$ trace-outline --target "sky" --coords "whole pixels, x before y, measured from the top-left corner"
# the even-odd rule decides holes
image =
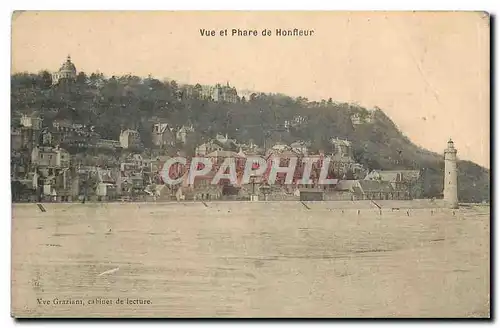
[[[69,53],[78,70],[88,73],[99,71],[108,76],[126,74],[173,79],[181,83],[200,84],[230,83],[240,90],[276,92],[318,100],[331,98],[335,101],[356,103],[369,108],[380,107],[414,143],[441,154],[449,138],[453,138],[460,159],[471,160],[489,169],[490,153],[490,114],[489,17],[481,12],[197,12],[139,11],[123,12],[15,12],[12,21],[12,72],[49,70],[56,71]],[[315,30],[311,36],[276,36],[276,29],[291,29]],[[259,36],[231,36],[231,29],[256,30]],[[216,36],[201,36],[200,29],[215,30]],[[262,29],[270,29],[273,35],[261,36]],[[221,36],[220,31],[226,29],[229,35]]]

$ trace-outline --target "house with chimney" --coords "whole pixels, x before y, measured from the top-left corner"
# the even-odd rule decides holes
[[[142,148],[142,146],[139,132],[137,130],[127,129],[122,131],[121,131],[119,139],[121,147],[124,149],[138,150],[138,149]]]
[[[157,147],[162,148],[166,146],[171,146],[175,145],[176,140],[177,136],[176,135],[175,128],[168,123],[157,122],[153,124],[152,129],[152,143]]]
[[[176,135],[176,140],[184,144],[186,143],[188,138],[190,134],[194,133],[194,129],[192,125],[187,125],[189,126],[184,125],[179,129],[177,130]]]
[[[331,153],[329,157],[334,171],[341,177],[347,173],[347,172],[352,171],[353,167],[356,163],[353,157],[352,143],[349,140],[337,138],[331,138],[330,142],[332,146]]]
[[[371,181],[382,181],[386,182],[390,184],[394,190],[404,194],[406,198],[410,199],[413,198],[419,198],[421,195],[421,191],[423,187],[423,180],[419,170],[372,170],[365,176],[364,180]]]
[[[38,174],[40,183],[38,185],[42,190],[43,195],[50,197],[53,200],[68,200],[70,196],[73,196],[71,190],[73,174],[70,170],[70,155],[66,150],[56,147],[37,146],[32,150],[31,157],[31,164],[37,174]]]
[[[200,145],[195,148],[195,154],[199,156],[203,156],[213,152],[216,151],[220,151],[224,150],[224,148],[222,144],[216,140],[211,140],[209,141],[204,143]]]

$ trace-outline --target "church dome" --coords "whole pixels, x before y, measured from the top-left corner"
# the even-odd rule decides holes
[[[66,62],[63,63],[59,71],[62,72],[66,71],[67,72],[71,72],[76,74],[76,69],[75,65],[71,62],[71,57],[68,55]]]

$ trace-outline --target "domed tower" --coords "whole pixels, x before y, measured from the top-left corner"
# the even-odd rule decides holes
[[[58,71],[52,74],[52,84],[57,84],[61,81],[63,80],[70,81],[74,81],[76,78],[77,73],[75,65],[71,62],[71,57],[68,55],[66,60],[62,65]]]
[[[454,209],[458,208],[458,199],[457,176],[457,167],[456,163],[457,157],[457,150],[455,149],[453,141],[450,139],[447,147],[444,151],[445,167],[444,186],[443,197],[446,208],[447,207]]]

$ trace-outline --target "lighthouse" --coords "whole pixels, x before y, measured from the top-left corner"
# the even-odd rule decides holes
[[[445,167],[444,185],[443,196],[444,202],[446,207],[454,209],[458,208],[458,199],[457,176],[457,168],[456,164],[457,154],[457,150],[455,149],[453,141],[449,139],[447,147],[444,151]]]

